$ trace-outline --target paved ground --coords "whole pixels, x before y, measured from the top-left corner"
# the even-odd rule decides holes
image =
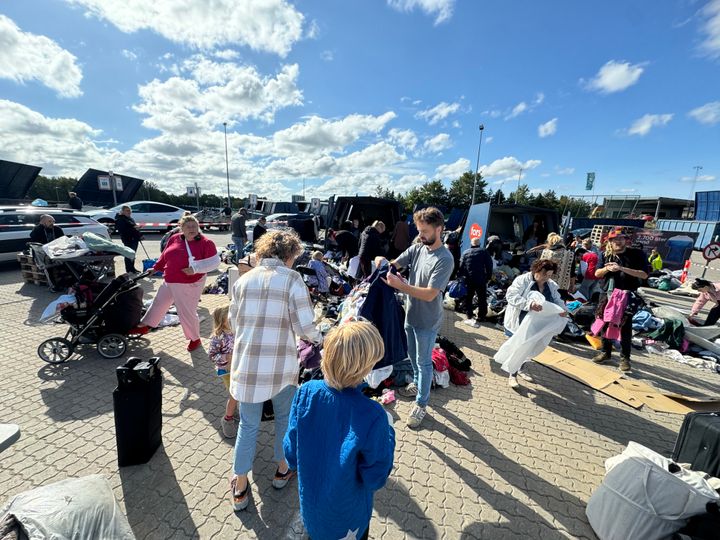
[[[62,333],[62,328],[38,324],[36,319],[54,295],[33,285],[22,285],[18,269],[8,265],[0,270],[0,308],[3,312],[0,393],[0,421],[21,424],[22,439],[0,456],[0,505],[12,495],[48,482],[93,473],[106,475],[138,538],[257,538],[264,539],[303,538],[295,482],[283,491],[272,490],[271,424],[263,424],[252,479],[252,496],[249,510],[234,515],[227,497],[233,447],[218,431],[225,390],[216,379],[204,349],[187,354],[180,327],[161,330],[133,344],[132,354],[161,356],[166,379],[163,395],[163,445],[147,465],[117,469],[111,390],[115,387],[114,368],[123,362],[103,360],[92,347],[60,367],[43,364],[34,350],[42,340]],[[584,516],[585,503],[604,475],[603,460],[620,452],[630,439],[669,455],[682,417],[635,410],[534,363],[529,370],[537,379],[519,394],[510,390],[500,369],[489,359],[504,339],[498,330],[489,326],[476,330],[461,324],[455,313],[447,312],[442,332],[463,348],[473,362],[472,386],[434,391],[423,428],[414,433],[403,426],[411,404],[404,400],[389,409],[394,416],[397,438],[396,465],[385,488],[376,494],[371,538],[470,539],[595,538]],[[661,387],[687,392],[720,393],[719,376],[660,359],[638,356],[633,376]],[[206,317],[214,307],[227,301],[225,297],[204,295],[199,312]],[[148,294],[159,286],[158,279],[147,282]],[[157,236],[147,243],[151,253],[157,251]],[[201,324],[204,337],[210,333],[208,318]],[[588,348],[580,346],[577,354],[588,355]]]

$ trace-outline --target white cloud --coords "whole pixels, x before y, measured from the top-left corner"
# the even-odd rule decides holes
[[[73,119],[49,118],[20,104],[5,100],[0,100],[0,122],[4,128],[0,132],[0,143],[4,159],[25,163],[37,164],[43,167],[43,174],[78,176],[91,166],[106,166],[112,150],[100,150],[93,141],[100,135],[100,131],[83,122]]]
[[[430,152],[437,153],[449,148],[452,147],[452,142],[448,133],[441,133],[433,137],[426,139],[423,146],[424,149]]]
[[[495,109],[489,109],[491,110],[486,110],[481,113],[482,116],[488,116],[491,118],[498,118],[502,115],[502,111]]]
[[[213,57],[226,61],[231,60],[237,59],[240,55],[238,51],[231,49],[224,49],[220,50],[216,50],[211,53]]]
[[[436,168],[436,175],[442,179],[455,179],[461,176],[470,169],[470,161],[465,158],[461,158],[454,162],[454,163],[442,165]]]
[[[637,192],[638,190],[635,188],[623,188],[616,190],[620,193],[624,193],[628,194]]]
[[[627,135],[632,135],[645,136],[655,127],[663,126],[670,122],[674,115],[672,114],[646,114],[635,121],[627,131]]]
[[[507,120],[512,119],[518,116],[529,109],[528,105],[524,101],[517,104],[512,110],[505,118]]]
[[[460,104],[455,102],[450,104],[442,102],[431,108],[416,113],[415,117],[418,118],[425,119],[431,125],[433,125],[453,114],[459,110]]]
[[[555,168],[556,174],[561,175],[571,175],[575,173],[575,168],[571,167],[560,168],[556,166]]]
[[[539,137],[543,138],[554,135],[557,131],[558,118],[554,118],[549,121],[538,126],[538,133]]]
[[[123,49],[121,52],[122,56],[126,58],[131,61],[133,61],[137,60],[138,56],[136,53],[127,49]]]
[[[594,78],[586,83],[586,88],[607,94],[624,90],[637,83],[644,70],[643,64],[632,64],[628,62],[622,62],[611,60],[602,66]],[[581,79],[581,83],[586,82]]]
[[[704,40],[701,44],[701,48],[706,54],[712,58],[720,58],[720,0],[710,0],[705,7],[701,10],[702,15],[707,17],[702,26],[702,31],[705,36]]]
[[[121,2],[116,0],[65,0],[69,3],[85,8],[89,15],[108,21],[125,33],[132,33],[142,30],[151,30],[171,41],[202,49],[209,49],[224,45],[245,45],[254,50],[274,53],[284,57],[302,36],[304,16],[285,0],[214,0],[211,5],[205,0],[125,0]]]
[[[523,162],[512,156],[507,156],[494,161],[490,164],[481,166],[480,171],[483,177],[488,178],[494,178],[505,179],[509,177],[517,177],[521,168],[525,171],[537,168],[542,162],[539,160],[528,160]]]
[[[411,130],[402,130],[395,128],[389,130],[388,134],[390,142],[402,148],[409,150],[413,150],[416,148],[418,141],[416,134]]]
[[[492,143],[494,141],[494,137],[493,136],[489,136],[485,138],[485,143],[488,144]]]
[[[142,102],[134,107],[136,111],[148,116],[142,122],[145,127],[165,132],[186,133],[210,128],[225,121],[230,123],[253,118],[272,123],[276,111],[286,107],[302,104],[302,93],[296,86],[299,70],[297,64],[285,65],[274,78],[263,77],[252,67],[229,63],[216,63],[199,54],[184,62],[181,68],[182,73],[189,74],[192,78],[175,76],[163,81],[156,79],[140,87],[139,92]]]
[[[537,93],[534,101],[534,105],[536,106],[542,104],[544,101],[545,97],[544,93],[540,92],[538,93]]]
[[[418,8],[427,14],[435,17],[435,26],[452,18],[455,0],[387,0],[389,5],[396,10],[408,12]]]
[[[322,52],[320,56],[323,61],[330,62],[334,60],[334,55],[333,51],[329,50],[326,50]]]
[[[12,80],[17,83],[23,83],[35,80],[55,91],[61,97],[78,97],[82,95],[80,84],[83,76],[75,56],[47,37],[24,32],[9,18],[0,14],[0,77]]]
[[[697,175],[697,182],[712,182],[716,180],[716,177],[712,175]],[[683,182],[692,182],[696,181],[695,176],[685,176],[680,179]]]
[[[697,121],[704,124],[713,125],[720,123],[720,101],[713,102],[710,102],[704,105],[691,110],[688,114]]]

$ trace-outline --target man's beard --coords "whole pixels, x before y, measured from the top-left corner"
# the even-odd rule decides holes
[[[437,235],[434,235],[432,238],[424,239],[421,238],[421,242],[425,245],[429,246],[435,244],[435,243],[437,239]]]

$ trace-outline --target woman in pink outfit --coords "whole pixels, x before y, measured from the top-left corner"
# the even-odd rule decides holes
[[[183,216],[179,223],[181,233],[171,237],[160,257],[154,266],[155,270],[164,272],[164,280],[147,312],[142,319],[140,325],[130,333],[145,334],[152,328],[157,327],[171,306],[175,304],[184,334],[189,341],[187,351],[193,351],[201,345],[197,310],[201,294],[204,287],[206,273],[213,271],[219,266],[220,261],[215,244],[211,240],[200,234],[198,221],[192,216]]]

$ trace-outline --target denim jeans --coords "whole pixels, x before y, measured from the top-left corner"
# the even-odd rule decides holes
[[[260,426],[263,407],[263,403],[239,403],[240,419],[235,446],[234,471],[235,475],[246,475],[252,468],[256,447],[257,434]],[[275,436],[274,451],[274,459],[278,463],[284,459],[283,440],[287,429],[290,409],[297,387],[288,385],[272,398],[275,418],[274,419]]]
[[[235,236],[231,236],[233,244],[234,242],[236,252],[239,259],[240,258],[242,257],[243,251],[246,241],[246,239],[241,237]]]
[[[416,399],[416,403],[424,408],[428,404],[433,375],[432,353],[439,326],[431,329],[423,329],[415,328],[406,324],[405,328],[408,344],[408,355],[412,365],[414,376],[413,382],[415,383],[419,391]]]

